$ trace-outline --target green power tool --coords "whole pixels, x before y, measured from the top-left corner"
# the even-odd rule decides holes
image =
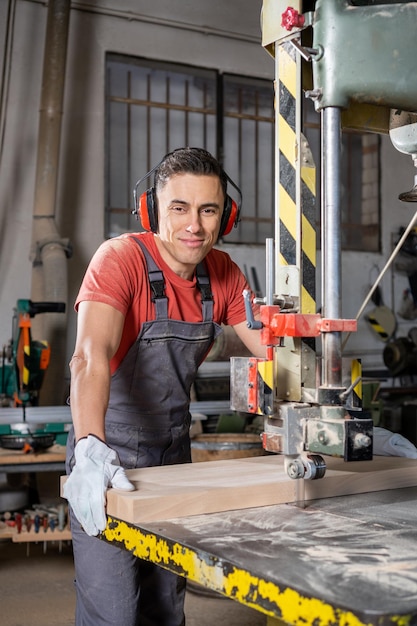
[[[65,303],[59,302],[33,302],[27,299],[18,299],[13,318],[12,338],[8,344],[3,347],[2,358],[0,369],[0,406],[37,406],[39,393],[50,359],[50,347],[47,341],[41,341],[33,340],[31,336],[31,319],[36,315],[42,313],[65,313]]]

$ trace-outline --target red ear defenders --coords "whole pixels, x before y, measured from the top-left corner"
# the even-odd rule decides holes
[[[158,229],[158,214],[156,200],[155,188],[151,187],[138,197],[138,188],[143,181],[150,176],[159,165],[159,164],[136,183],[133,194],[135,207],[132,212],[141,222],[143,229],[156,233]],[[225,174],[228,182],[237,190],[239,197],[238,203],[227,194],[226,196],[224,209],[222,215],[219,233],[219,238],[229,234],[234,226],[236,227],[239,221],[241,206],[241,191],[233,181]]]

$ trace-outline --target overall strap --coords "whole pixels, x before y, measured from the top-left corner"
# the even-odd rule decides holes
[[[202,303],[203,321],[213,321],[213,295],[212,295],[209,277],[206,272],[204,266],[201,261],[196,268],[196,276],[197,284],[200,290],[202,299]]]
[[[165,286],[163,272],[158,267],[144,244],[138,239],[138,238],[134,237],[133,238],[140,247],[145,257],[147,268],[149,281],[152,292],[152,300],[155,305],[156,315],[156,319],[168,319],[168,300],[165,294]]]
[[[157,319],[168,319],[168,301],[165,292],[165,285],[163,273],[158,267],[145,245],[137,238],[133,236],[134,239],[140,247],[144,254],[147,266],[149,282],[153,293],[152,300],[155,303]],[[209,278],[202,262],[197,265],[196,272],[196,279],[197,285],[201,293],[202,303],[202,314],[204,322],[213,320],[213,296],[211,290]]]

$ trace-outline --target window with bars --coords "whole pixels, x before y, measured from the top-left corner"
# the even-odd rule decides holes
[[[205,148],[217,157],[230,177],[242,191],[243,202],[240,225],[227,236],[227,242],[264,245],[265,239],[274,233],[274,158],[275,146],[273,81],[219,73],[214,70],[112,54],[108,54],[106,60],[106,237],[141,228],[131,213],[133,202],[132,191],[137,180],[146,175],[166,153],[178,147],[191,145]],[[342,228],[342,247],[347,250],[378,251],[380,246],[380,190],[379,139],[378,135],[343,133]],[[303,129],[315,159],[318,191],[320,178],[320,118],[310,100],[305,100]],[[317,193],[317,228],[320,227],[320,194]],[[152,184],[152,177],[143,181],[141,192]],[[232,197],[236,191],[229,189]]]
[[[342,169],[341,192],[341,241],[343,250],[367,251],[378,252],[380,248],[380,139],[377,134],[353,132],[342,132]],[[314,109],[312,102],[307,100],[304,106],[304,131],[316,164],[316,181],[321,181],[320,155],[320,116]],[[316,221],[320,226],[320,194],[317,194]]]
[[[154,167],[166,153],[176,148],[189,145],[205,148],[218,158],[228,175],[241,190],[243,199],[240,224],[227,237],[228,242],[263,244],[273,229],[274,114],[273,105],[273,85],[270,81],[224,74],[206,69],[109,54],[106,60],[106,138],[107,189],[106,202],[106,236],[111,237],[123,232],[138,231],[138,221],[130,214],[133,207],[132,192],[136,182]],[[144,181],[139,193],[145,191],[153,182],[151,177]],[[236,193],[231,186],[229,192],[233,197]]]

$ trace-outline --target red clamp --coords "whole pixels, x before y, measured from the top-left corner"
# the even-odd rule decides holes
[[[288,337],[318,337],[321,333],[338,332],[356,332],[357,328],[357,321],[354,319],[336,319],[322,318],[320,314],[282,313],[280,307],[275,305],[265,305],[260,307],[260,315],[262,324],[261,335],[261,344],[269,346],[275,346],[280,345],[281,338]]]
[[[292,7],[288,7],[282,14],[281,26],[290,32],[294,28],[300,28],[304,26],[305,20],[304,15],[299,13],[296,9]]]
[[[322,318],[317,326],[322,333],[327,332],[357,332],[357,319],[334,319]]]

